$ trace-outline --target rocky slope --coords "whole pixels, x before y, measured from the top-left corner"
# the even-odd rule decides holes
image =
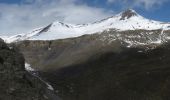
[[[86,35],[76,38],[65,39],[49,41],[24,41],[16,43],[19,48],[24,55],[27,63],[31,64],[34,69],[41,70],[51,70],[76,64],[84,62],[88,60],[89,58],[94,57],[97,55],[102,55],[103,53],[110,52],[119,52],[123,50],[125,49],[123,48],[133,48],[131,47],[140,48],[144,50],[153,49],[157,47],[158,47],[164,43],[166,43],[169,39],[170,32],[168,31],[164,31],[164,34],[161,34],[162,30],[148,31],[144,30],[128,31],[118,32],[114,30],[109,30],[111,31],[106,31],[100,34]]]
[[[170,44],[168,40],[162,44],[151,44],[143,46],[132,46],[129,48],[126,43],[124,43],[120,40],[110,42],[110,38],[107,37],[106,40],[100,40],[100,36],[101,38],[108,36],[104,33],[101,35],[95,34],[91,35],[87,35],[77,38],[66,39],[62,40],[50,41],[24,41],[17,44],[25,56],[27,61],[31,64],[33,68],[39,70],[40,75],[48,81],[53,87],[56,94],[59,95],[62,100],[169,100],[170,98],[169,94],[170,80],[170,51]],[[151,38],[146,38],[147,39],[140,42],[145,42]]]
[[[32,76],[31,74],[26,71],[24,65],[25,65],[25,61],[22,54],[20,53],[19,52],[17,48],[9,48],[1,39],[0,41],[0,100],[58,100],[56,99],[50,99],[51,97],[51,95],[47,94],[51,92],[47,90],[45,84],[41,82],[38,78]]]

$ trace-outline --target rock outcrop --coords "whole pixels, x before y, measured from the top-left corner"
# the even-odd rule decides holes
[[[35,78],[27,72],[26,72],[24,67],[25,63],[23,55],[19,52],[18,53],[18,49],[10,47],[10,49],[1,39],[0,41],[0,100],[48,100],[48,97],[45,93],[46,91],[42,82],[36,78]]]

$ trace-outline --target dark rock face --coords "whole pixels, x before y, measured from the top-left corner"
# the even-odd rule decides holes
[[[46,97],[45,92],[43,87],[44,87],[39,80],[33,77],[28,73],[26,72],[24,68],[25,62],[22,54],[18,52],[19,51],[15,48],[8,48],[8,46],[2,41],[0,41],[0,100],[48,100],[44,98]]]
[[[40,33],[47,32],[48,31],[52,24],[49,25],[41,30],[39,33],[39,34],[36,35],[42,34]]]
[[[133,16],[137,15],[133,10],[129,9],[127,10],[124,12],[123,12],[120,20],[123,20],[128,19]]]

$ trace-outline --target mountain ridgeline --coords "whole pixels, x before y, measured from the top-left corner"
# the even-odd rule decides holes
[[[145,18],[137,13],[137,12],[131,9],[125,11],[111,17],[93,23],[85,24],[77,24],[79,25],[65,23],[56,21],[53,22],[47,26],[46,27],[38,28],[32,31],[25,34],[20,34],[8,37],[5,36],[1,38],[5,39],[3,40],[8,43],[21,41],[26,40],[50,40],[63,39],[77,37],[88,34],[93,34],[102,32],[107,30],[112,29],[119,31],[138,30],[170,30],[170,23],[163,22],[157,21],[152,20]]]

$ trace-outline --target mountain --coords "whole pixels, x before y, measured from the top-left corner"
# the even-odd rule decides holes
[[[36,30],[27,34],[10,37],[5,37],[7,41],[5,42],[14,42],[7,45],[11,48],[15,45],[25,57],[26,67],[28,71],[35,71],[31,74],[37,75],[48,82],[53,88],[53,92],[62,100],[169,100],[170,76],[170,51],[170,36],[169,23],[165,23],[146,19],[138,14],[133,10],[128,10],[119,14],[103,20],[94,23],[81,25],[75,25],[58,22],[54,22],[43,28],[36,29]],[[54,100],[59,100],[55,98]]]
[[[2,38],[8,43],[20,41],[25,40],[52,40],[69,38],[81,36],[86,34],[90,34],[99,33],[104,31],[108,31],[111,29],[117,30],[118,31],[137,30],[169,30],[170,28],[170,23],[166,23],[157,21],[151,20],[145,18],[140,15],[135,11],[131,9],[129,9],[116,15],[102,20],[94,23],[77,25],[69,24],[64,23],[56,21],[47,26],[43,28],[36,29],[33,31],[26,34],[21,34],[9,37],[0,37]]]

